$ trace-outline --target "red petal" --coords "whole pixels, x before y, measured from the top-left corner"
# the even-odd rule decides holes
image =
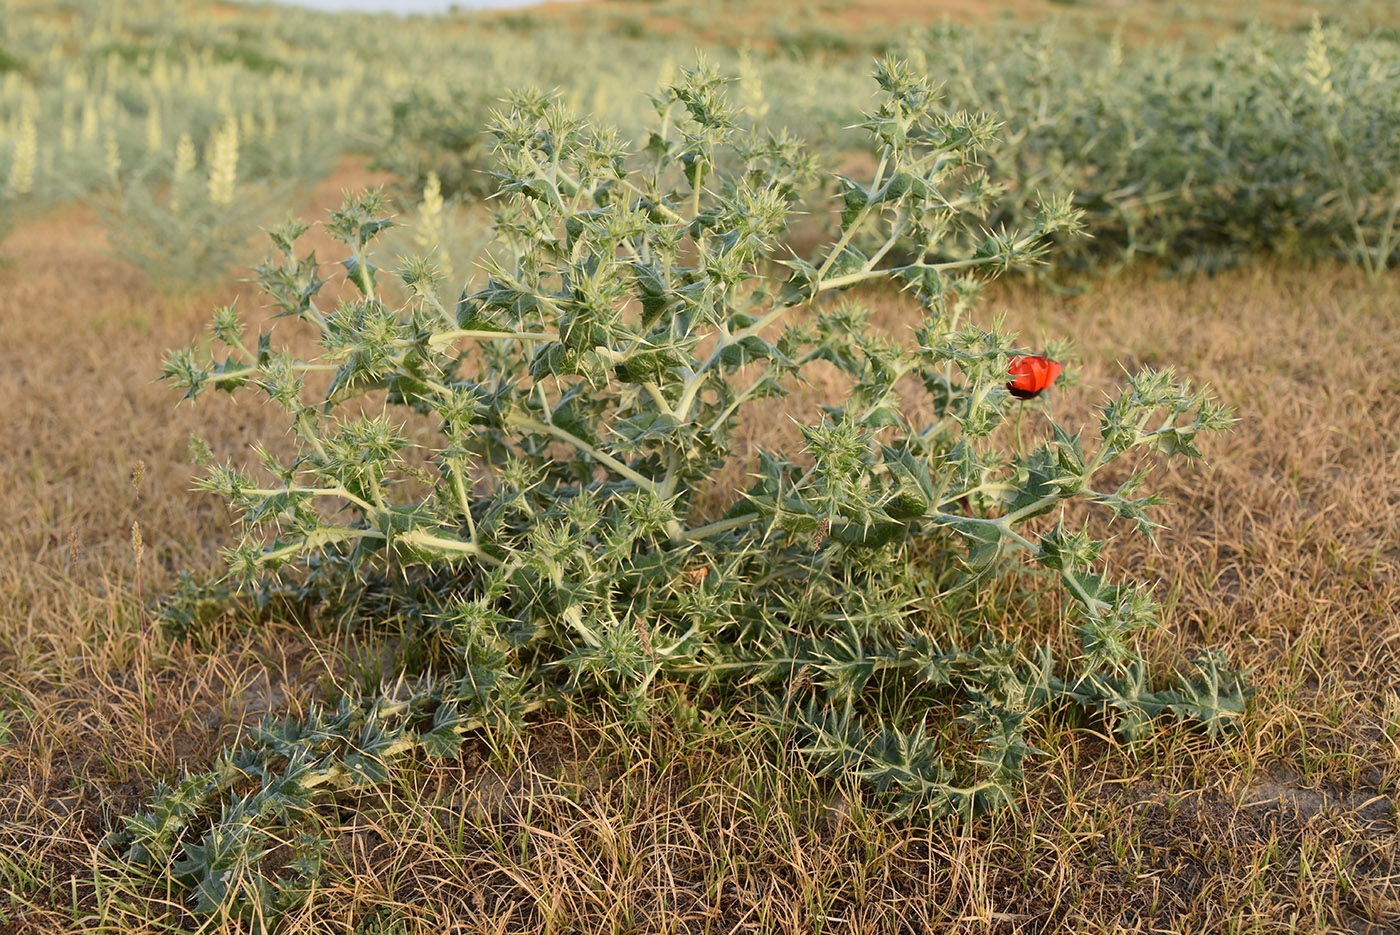
[[[1062,365],[1043,355],[1019,355],[1010,359],[1008,373],[1015,378],[1007,383],[1007,389],[1017,398],[1028,399],[1036,396],[1056,380],[1062,369]]]

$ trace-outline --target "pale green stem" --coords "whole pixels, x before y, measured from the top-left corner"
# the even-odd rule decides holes
[[[250,366],[234,370],[230,370],[219,373],[211,373],[209,377],[210,381],[216,383],[223,382],[245,378],[261,372],[261,368],[256,366]],[[289,366],[294,371],[302,372],[323,371],[329,372],[338,370],[340,365],[332,364],[318,364],[296,361]]]
[[[740,393],[712,422],[708,430],[712,434],[716,432],[741,405],[746,401],[750,394],[768,378],[768,372],[769,368],[765,368],[763,374]]]
[[[308,410],[303,409],[295,416],[295,425],[298,432],[301,436],[313,449],[323,462],[329,461],[329,456],[322,442],[316,433],[313,426],[309,424],[310,416]]]
[[[499,331],[484,329],[456,329],[435,333],[429,340],[429,346],[437,347],[449,344],[457,340],[466,338],[488,340],[503,338],[524,341],[551,341],[559,339],[559,335],[550,333]]]
[[[667,415],[674,417],[675,413],[669,403],[656,385],[652,383],[645,383],[641,385],[656,404],[661,411]]]
[[[573,446],[634,483],[638,486],[653,493],[659,493],[658,485],[616,458],[601,451],[582,439],[557,426],[529,418],[516,418],[513,423],[523,429],[551,435]]]
[[[687,380],[687,384],[675,409],[676,418],[683,422],[689,418],[689,414],[706,374],[718,359],[726,348],[758,333],[782,317],[794,306],[788,305],[779,305],[762,318],[733,335],[723,332],[719,335],[715,347],[705,361]]]
[[[720,533],[752,524],[760,515],[756,512],[752,512],[722,520],[683,532],[683,538],[691,540],[701,540]]]
[[[503,562],[483,550],[476,544],[453,538],[437,536],[422,530],[412,530],[401,536],[401,540],[413,545],[418,545],[426,548],[469,555],[494,567],[503,566]]]
[[[475,525],[470,508],[470,500],[467,494],[461,472],[455,463],[449,463],[449,471],[453,481],[454,489],[469,530],[470,541],[477,544],[478,539]]]
[[[237,493],[249,495],[267,497],[289,494],[303,494],[313,496],[332,497],[346,500],[359,507],[367,513],[374,514],[380,512],[378,508],[358,497],[341,487],[325,488],[289,485],[283,488],[239,488]]]
[[[873,206],[867,202],[860,210],[851,223],[846,227],[837,243],[832,248],[822,266],[818,271],[818,279],[824,277],[864,224],[869,216]],[[891,147],[887,146],[883,149],[871,186],[872,190],[879,189],[891,151]]]

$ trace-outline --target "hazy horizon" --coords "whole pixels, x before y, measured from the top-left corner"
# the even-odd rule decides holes
[[[463,9],[482,9],[520,7],[538,4],[544,0],[272,0],[283,5],[299,6],[320,10],[337,11],[413,13],[432,13],[445,12],[454,6]]]

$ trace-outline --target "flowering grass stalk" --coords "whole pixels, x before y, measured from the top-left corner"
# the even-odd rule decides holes
[[[27,116],[20,122],[19,131],[14,140],[13,151],[7,178],[4,187],[4,196],[17,198],[29,195],[33,192],[38,155],[37,129],[32,119]]]
[[[142,270],[159,290],[173,293],[201,289],[221,279],[244,255],[258,226],[267,219],[282,189],[238,184],[239,132],[237,121],[230,119],[212,133],[206,151],[205,177],[199,177],[196,145],[187,133],[177,140],[168,186],[161,186],[156,178],[134,174],[121,183],[118,195],[96,205],[108,229],[109,246],[116,257]]]

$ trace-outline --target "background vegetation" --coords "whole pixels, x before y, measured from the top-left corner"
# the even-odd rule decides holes
[[[153,599],[217,568],[230,517],[214,499],[189,491],[188,436],[196,427],[216,458],[242,460],[252,439],[289,452],[274,411],[218,398],[194,416],[152,383],[164,347],[186,344],[211,307],[237,301],[252,328],[271,324],[253,288],[234,282],[255,230],[295,209],[314,218],[340,204],[339,190],[386,185],[406,226],[384,233],[387,255],[425,254],[451,274],[438,299],[450,304],[479,270],[498,160],[481,130],[509,87],[542,83],[640,149],[655,112],[644,96],[694,61],[697,40],[748,110],[743,128],[791,129],[815,156],[857,178],[872,168],[855,150],[875,56],[893,51],[944,85],[945,106],[987,111],[1004,125],[981,161],[1006,188],[987,224],[1025,225],[1037,193],[1073,196],[1094,238],[1059,242],[1050,267],[988,288],[983,313],[1032,338],[1072,335],[1074,383],[1051,397],[1057,422],[1085,422],[1120,368],[1171,367],[1213,386],[1241,420],[1225,444],[1205,443],[1208,472],[1167,471],[1157,548],[1119,536],[1103,552],[1109,571],[1157,581],[1163,623],[1133,647],[1165,673],[1203,646],[1223,646],[1257,694],[1225,743],[1173,726],[1135,744],[1070,710],[1037,720],[1026,739],[1039,750],[1014,795],[1020,807],[964,823],[888,818],[860,782],[818,774],[792,739],[742,705],[720,705],[686,720],[687,693],[671,686],[648,715],[583,700],[532,715],[526,730],[471,733],[456,759],[408,764],[390,783],[340,791],[317,821],[315,849],[317,883],[280,923],[288,931],[745,931],[1391,931],[1400,921],[1394,802],[1400,739],[1400,588],[1398,342],[1394,311],[1400,51],[1389,4],[1256,5],[953,4],[932,17],[924,3],[733,4],[625,3],[407,21],[204,3],[0,3],[0,7],[0,232],[0,361],[7,446],[0,454],[8,534],[0,548],[0,927],[80,930],[257,925],[205,913],[182,892],[134,881],[102,840],[148,804],[156,785],[206,771],[269,715],[304,720],[312,702],[391,687],[402,671],[403,630],[240,602],[194,601],[177,629],[160,622]],[[967,611],[996,640],[1056,644],[1063,609],[1009,583]],[[735,427],[736,451],[800,444],[788,413],[811,414],[846,386],[837,374],[814,373],[793,395]],[[874,332],[902,340],[921,312],[906,294],[872,287],[858,294]],[[833,188],[795,187],[806,217],[784,236],[802,254],[827,243]],[[746,487],[748,466],[738,463],[715,486]],[[312,230],[308,244],[337,259],[325,234]]]

